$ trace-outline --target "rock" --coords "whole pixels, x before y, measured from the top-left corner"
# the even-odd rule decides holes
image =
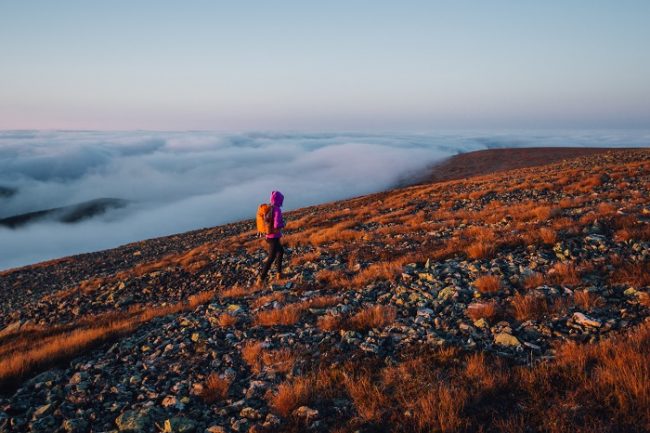
[[[196,429],[196,422],[190,419],[182,417],[174,417],[169,420],[170,427],[174,433],[193,433]]]
[[[592,327],[597,328],[602,326],[601,322],[595,319],[589,317],[579,312],[577,312],[573,314],[572,318],[574,322],[580,325],[588,327]]]
[[[177,398],[174,396],[166,396],[161,403],[162,406],[166,408],[176,406],[178,402]]]
[[[627,296],[631,297],[636,296],[638,292],[635,288],[631,287],[624,291],[624,295]]]
[[[127,410],[121,414],[115,419],[115,423],[120,431],[123,432],[138,433],[143,432],[153,425],[152,421],[148,414],[134,411],[135,410]]]
[[[19,320],[11,323],[4,328],[4,329],[0,330],[0,335],[3,335],[11,333],[19,330],[22,326],[24,322]]]
[[[52,412],[53,409],[51,404],[46,404],[39,407],[34,411],[33,415],[33,419],[37,419]]]
[[[261,418],[259,411],[251,407],[245,407],[240,411],[239,415],[244,418],[255,420],[256,420]]]
[[[440,292],[439,292],[437,297],[441,300],[447,300],[453,298],[453,297],[456,293],[456,291],[454,287],[448,287],[443,288]]]
[[[494,338],[495,343],[502,346],[511,347],[520,347],[521,345],[520,341],[514,336],[505,332],[502,332],[495,335]]]
[[[297,417],[305,419],[308,422],[318,417],[319,416],[319,412],[317,410],[309,408],[308,406],[302,406],[298,408],[292,413]]]
[[[66,419],[63,423],[63,427],[66,432],[71,433],[82,433],[88,431],[88,423],[85,419],[81,418],[74,418],[72,419]]]
[[[276,415],[268,413],[263,424],[262,423],[263,427],[268,429],[277,427],[280,423],[281,421]]]
[[[227,431],[225,427],[224,426],[216,425],[212,425],[214,426],[210,426],[205,429],[205,433],[226,433]]]
[[[74,374],[73,374],[68,383],[72,385],[76,385],[83,381],[88,379],[89,376],[87,372],[83,371],[81,371]]]
[[[238,419],[240,420],[235,420],[231,425],[231,429],[235,431],[236,432],[243,432],[247,431],[248,427],[248,423],[249,424],[247,419]]]
[[[30,431],[33,432],[44,433],[48,433],[53,431],[57,424],[55,419],[52,415],[48,415],[40,418],[30,424]]]
[[[482,318],[480,318],[474,322],[473,323],[475,327],[483,329],[488,328],[489,328],[489,324],[486,319]]]

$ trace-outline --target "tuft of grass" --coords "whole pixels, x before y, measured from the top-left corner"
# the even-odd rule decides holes
[[[267,394],[267,399],[271,407],[275,412],[284,417],[288,417],[294,410],[301,406],[309,404],[313,396],[314,384],[313,380],[308,377],[297,377],[284,382],[279,385],[276,392]]]
[[[300,319],[307,306],[301,303],[297,304],[290,304],[283,307],[258,312],[254,320],[255,325],[261,326],[290,325],[295,325]]]
[[[605,303],[605,300],[601,297],[595,294],[585,290],[576,290],[573,295],[573,300],[575,305],[586,311],[588,311],[594,308],[602,307]]]
[[[498,292],[501,288],[501,278],[495,275],[485,275],[476,279],[473,284],[479,292],[484,293],[494,293]]]
[[[540,273],[534,272],[525,277],[523,280],[523,287],[527,289],[534,289],[544,284],[545,280],[544,276]]]
[[[581,280],[575,267],[572,263],[559,262],[552,266],[548,273],[550,280],[553,284],[567,286],[573,286],[579,284]]]
[[[347,324],[352,330],[363,331],[375,328],[381,328],[394,322],[396,318],[396,309],[391,306],[376,305],[372,306],[367,306],[348,319]]]
[[[231,383],[228,379],[221,377],[213,371],[207,378],[199,395],[207,404],[225,399],[227,397]]]
[[[545,297],[532,293],[522,295],[517,292],[511,301],[511,305],[515,319],[521,322],[528,320],[534,320],[542,318],[545,315],[549,313],[549,306]]]
[[[217,318],[217,322],[220,327],[225,328],[231,327],[235,325],[238,321],[237,317],[231,314],[225,313],[221,313]]]
[[[467,308],[466,311],[467,316],[473,321],[476,321],[482,318],[489,321],[493,319],[497,316],[498,312],[498,307],[496,301],[489,301],[487,302],[478,302],[470,304]]]

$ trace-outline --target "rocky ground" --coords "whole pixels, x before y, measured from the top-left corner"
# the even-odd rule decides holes
[[[401,431],[399,423],[383,425],[365,414],[352,391],[300,399],[283,405],[273,398],[283,392],[282,387],[316,371],[356,362],[385,368],[408,361],[414,354],[453,348],[461,353],[487,353],[511,365],[529,368],[556,359],[559,345],[569,341],[589,345],[637,329],[650,315],[648,296],[650,253],[650,152],[628,150],[579,158],[546,167],[542,176],[538,168],[511,171],[491,177],[416,186],[392,192],[299,210],[288,214],[287,279],[257,288],[253,283],[264,253],[253,234],[250,221],[132,244],[112,250],[79,256],[5,272],[0,276],[0,345],[52,328],[86,326],[95,317],[143,306],[154,307],[182,302],[193,294],[213,291],[214,295],[193,309],[152,318],[131,332],[58,363],[35,369],[17,384],[7,382],[0,398],[0,432],[29,431],[50,432],[149,431],[182,432],[317,431]],[[525,229],[553,228],[551,239],[526,238]],[[361,218],[354,210],[383,203],[372,218]],[[539,217],[523,216],[519,205],[530,203],[551,207],[530,211]],[[473,253],[473,237],[484,237],[487,252]],[[310,220],[325,214],[328,221],[315,229]],[[312,236],[333,227],[335,231],[319,240]],[[438,431],[462,431],[439,424]],[[388,275],[377,267],[383,263],[391,268]],[[404,427],[404,431],[429,431],[423,428]],[[17,353],[0,352],[5,361]],[[521,431],[538,431],[534,425]],[[593,185],[584,182],[597,176]],[[498,431],[493,425],[484,431]]]

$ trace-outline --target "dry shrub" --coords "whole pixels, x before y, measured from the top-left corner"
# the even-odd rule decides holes
[[[603,202],[597,205],[597,212],[602,216],[610,216],[615,213],[618,209],[617,208],[614,204],[606,202]]]
[[[648,308],[650,308],[650,294],[646,292],[640,292],[638,295],[638,299],[640,304]]]
[[[348,278],[342,270],[338,270],[322,269],[315,274],[316,281],[321,284],[334,288],[343,287],[350,282]]]
[[[642,431],[650,425],[650,388],[647,384],[650,379],[650,368],[647,361],[650,356],[650,324],[645,324],[625,334],[605,340],[597,344],[579,345],[573,342],[565,343],[558,351],[557,364],[567,387],[578,387],[574,393],[597,412],[606,411],[608,421],[622,431]],[[634,425],[643,427],[634,429]],[[557,372],[547,372],[552,375]]]
[[[341,302],[341,298],[337,296],[320,296],[307,300],[306,303],[310,308],[325,308],[333,306],[338,304]]]
[[[501,278],[495,275],[485,275],[476,279],[473,284],[479,292],[484,293],[494,293],[498,292],[501,288]]]
[[[363,331],[375,328],[381,328],[394,322],[396,318],[396,310],[393,306],[376,305],[372,306],[368,306],[355,314],[347,321],[347,325],[352,329],[359,331]]]
[[[235,316],[231,314],[225,313],[221,313],[217,318],[217,323],[220,327],[225,328],[234,326],[238,322],[238,318]]]
[[[559,262],[549,269],[548,275],[550,280],[552,284],[568,286],[578,285],[581,281],[581,280],[575,267],[572,263]]]
[[[262,342],[249,341],[244,344],[241,349],[241,354],[242,358],[251,369],[253,372],[258,373],[261,371],[261,366]]]
[[[650,263],[629,263],[623,265],[613,273],[611,280],[613,284],[627,284],[638,288],[650,286]]]
[[[291,266],[295,266],[302,265],[308,262],[314,262],[320,258],[320,251],[311,251],[302,254],[293,256],[290,261]]]
[[[238,284],[224,290],[218,293],[221,298],[239,298],[244,297],[254,292],[256,290],[251,287],[246,287]]]
[[[498,307],[496,301],[489,301],[487,302],[478,302],[470,304],[467,308],[466,311],[467,316],[473,321],[476,321],[482,318],[489,321],[493,319],[497,316],[498,312]]]
[[[594,308],[601,307],[605,304],[605,300],[601,297],[595,294],[585,290],[576,290],[573,295],[573,300],[575,305],[586,311],[590,310]]]
[[[538,272],[533,272],[524,277],[523,282],[523,287],[527,289],[534,289],[544,284],[545,280],[544,276]]]
[[[359,416],[366,421],[372,422],[381,420],[385,411],[390,405],[389,399],[381,390],[376,381],[372,380],[368,372],[354,377],[347,377],[344,382],[346,390],[353,402]]]
[[[51,327],[38,334],[28,327],[13,334],[11,344],[4,344],[0,349],[0,387],[4,389],[17,384],[25,376],[58,363],[64,362],[101,344],[132,332],[139,326],[155,318],[195,309],[198,302],[210,300],[215,292],[210,291],[198,293],[190,302],[144,308],[139,305],[133,305],[126,311],[120,311],[93,316],[91,320],[85,318],[64,325]]]
[[[293,351],[286,348],[264,351],[263,350],[261,361],[265,367],[271,367],[275,372],[287,373],[292,371],[297,358]]]
[[[393,261],[373,264],[360,272],[356,275],[354,277],[350,282],[353,287],[362,287],[371,282],[379,280],[393,281],[402,273],[402,261],[398,259]]]
[[[320,316],[317,321],[317,325],[321,330],[326,331],[331,331],[340,329],[343,327],[344,321],[342,317],[337,315],[328,314]]]
[[[466,391],[461,385],[449,384],[441,381],[433,384],[432,389],[430,393],[423,393],[418,396],[412,405],[415,416],[415,423],[419,431],[428,431],[455,432],[460,430],[466,423],[462,413],[467,395]]]
[[[225,399],[227,397],[231,382],[228,379],[220,377],[217,373],[212,372],[207,378],[199,395],[208,404]]]
[[[540,319],[549,312],[549,306],[545,297],[532,293],[522,295],[517,292],[511,301],[511,305],[515,319],[521,322],[528,320],[533,320]]]
[[[539,221],[546,221],[556,216],[560,213],[559,209],[548,206],[540,206],[531,210],[531,214]]]
[[[495,250],[493,241],[477,241],[468,246],[465,250],[468,257],[472,259],[481,259],[491,257],[494,253]]]
[[[543,243],[547,245],[551,245],[555,243],[557,239],[557,235],[556,231],[550,228],[544,227],[542,227],[539,231],[539,236]]]
[[[296,378],[286,381],[279,385],[276,393],[271,393],[267,394],[267,398],[269,405],[273,408],[275,412],[284,417],[288,416],[296,409],[301,406],[309,404],[313,396],[314,385],[312,378],[302,377],[296,377]]]
[[[251,307],[255,309],[260,308],[265,305],[272,302],[283,302],[287,296],[281,292],[274,292],[270,294],[262,296],[256,299],[251,303]]]
[[[211,291],[205,291],[189,296],[188,299],[188,305],[192,310],[198,306],[206,303],[213,299],[217,292]]]
[[[271,350],[267,350],[263,349],[263,343],[252,341],[244,344],[241,349],[241,357],[255,374],[260,374],[264,367],[269,367],[278,372],[286,373],[292,370],[297,357],[293,351],[286,348]]]
[[[300,319],[302,314],[306,308],[306,305],[300,303],[296,304],[290,304],[280,308],[262,311],[258,312],[254,320],[254,323],[259,326],[290,325],[297,323]]]
[[[633,226],[622,228],[616,231],[614,235],[614,239],[618,242],[624,242],[632,240],[641,241],[650,241],[650,225],[646,225],[642,226]]]

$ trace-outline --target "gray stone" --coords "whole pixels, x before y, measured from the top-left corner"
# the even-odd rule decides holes
[[[68,419],[63,422],[63,427],[67,433],[82,433],[88,431],[88,422],[81,418],[76,418],[72,419]]]

